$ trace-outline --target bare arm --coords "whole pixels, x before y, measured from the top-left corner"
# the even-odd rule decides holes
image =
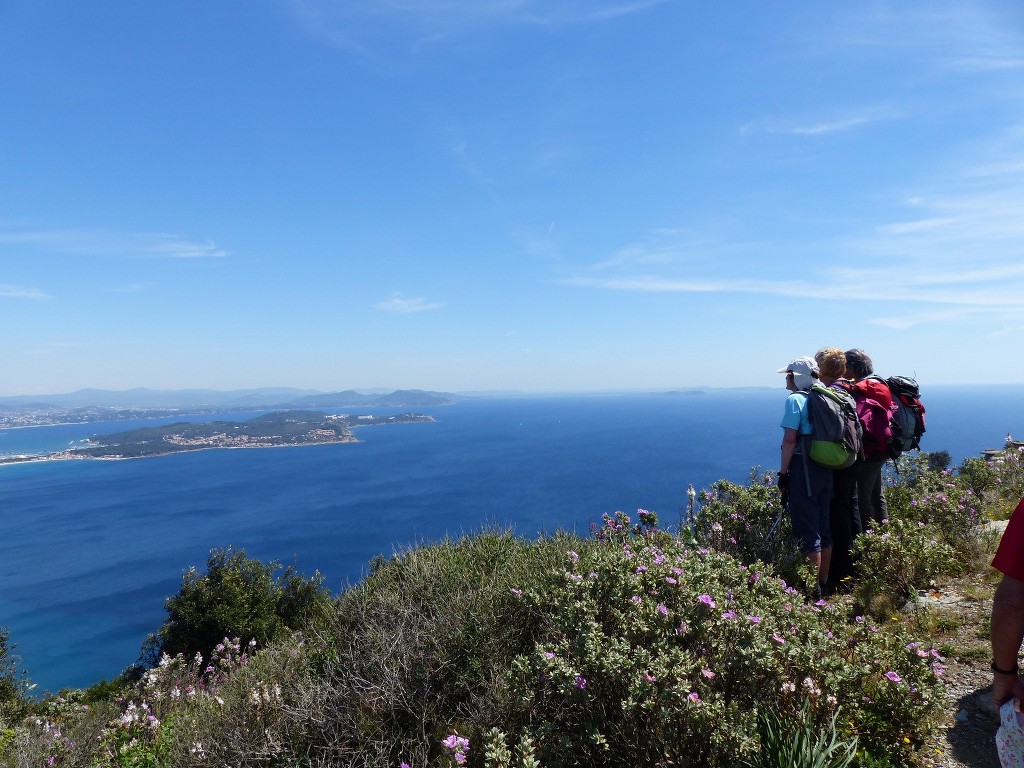
[[[1015,670],[1019,653],[1024,635],[1024,581],[1005,575],[994,594],[991,622],[991,639],[994,665],[1005,670]],[[1016,672],[1009,674],[994,672],[993,690],[992,694],[994,703],[997,707],[1012,697],[1024,703],[1024,682]]]
[[[784,472],[788,472],[797,443],[798,435],[796,430],[789,428],[784,428],[783,441],[781,445],[781,456],[780,471]]]

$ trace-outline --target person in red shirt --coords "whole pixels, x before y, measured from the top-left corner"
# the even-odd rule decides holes
[[[1024,681],[1019,674],[1018,659],[1024,635],[1024,499],[1013,512],[992,563],[993,567],[1003,573],[1003,578],[995,592],[991,620],[991,631],[993,683],[992,698],[997,708],[1012,697],[1024,704]]]

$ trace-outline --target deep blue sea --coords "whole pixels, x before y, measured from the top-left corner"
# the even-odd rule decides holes
[[[0,466],[0,626],[7,627],[33,682],[43,691],[82,686],[114,676],[137,658],[142,640],[162,623],[164,598],[177,592],[183,571],[193,564],[202,569],[211,548],[234,545],[257,557],[295,564],[303,574],[319,570],[336,592],[359,579],[373,556],[494,526],[511,527],[524,538],[562,528],[583,533],[605,513],[646,508],[657,511],[666,525],[678,523],[688,482],[699,489],[720,478],[744,482],[752,466],[777,467],[784,389],[774,390],[714,390],[692,395],[652,394],[469,400],[428,410],[437,423],[366,427],[356,431],[360,443],[290,448],[215,450],[128,461],[66,461]],[[922,393],[929,413],[925,450],[949,450],[955,461],[1001,445],[1007,433],[1024,434],[1024,387],[1003,387],[983,398],[975,388],[937,387]],[[92,434],[127,430],[137,423],[113,423],[0,430],[0,455],[59,450]],[[255,414],[232,414],[240,420]]]

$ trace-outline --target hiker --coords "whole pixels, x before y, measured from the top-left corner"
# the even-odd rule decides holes
[[[864,460],[855,465],[859,515],[862,528],[854,533],[854,537],[874,523],[879,525],[887,516],[881,475],[883,466],[888,456],[889,444],[880,444],[885,438],[872,439],[871,435],[886,432],[888,424],[880,425],[878,432],[865,422]],[[858,402],[858,412],[862,414],[862,421],[866,422],[862,400],[875,400],[886,412],[891,411],[893,403],[891,392],[885,381],[874,375],[872,359],[863,350],[854,348],[845,352],[847,376],[852,380],[851,393]]]
[[[1024,705],[1024,684],[1018,671],[1018,658],[1024,636],[1024,499],[1013,512],[992,562],[993,567],[1003,573],[1003,578],[995,591],[991,619],[991,633],[993,682],[992,697],[996,708],[1013,697]]]
[[[819,376],[818,364],[811,357],[798,357],[777,372],[786,373],[786,387],[791,393],[787,398],[782,422],[783,436],[778,484],[785,505],[787,501],[794,536],[802,553],[817,567],[818,589],[827,582],[832,546],[829,518],[829,511],[832,488],[832,471],[805,457],[806,441],[799,439],[812,433],[806,394]]]
[[[845,585],[854,574],[854,566],[851,551],[854,539],[862,530],[858,502],[858,489],[857,480],[860,462],[858,461],[848,468],[832,470],[832,495],[829,507],[829,518],[832,543],[832,552],[829,566],[826,592],[831,592]],[[820,349],[814,356],[819,368],[819,378],[823,384],[848,392],[851,385],[843,378],[846,374],[846,352],[836,347]]]

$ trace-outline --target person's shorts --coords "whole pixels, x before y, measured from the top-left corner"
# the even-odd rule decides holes
[[[791,463],[789,473],[790,481],[788,502],[793,534],[802,553],[807,554],[819,552],[824,548],[831,548],[830,507],[832,491],[832,470],[821,466],[812,461],[808,461],[806,476],[803,455],[795,454]],[[808,479],[811,487],[808,495]]]

